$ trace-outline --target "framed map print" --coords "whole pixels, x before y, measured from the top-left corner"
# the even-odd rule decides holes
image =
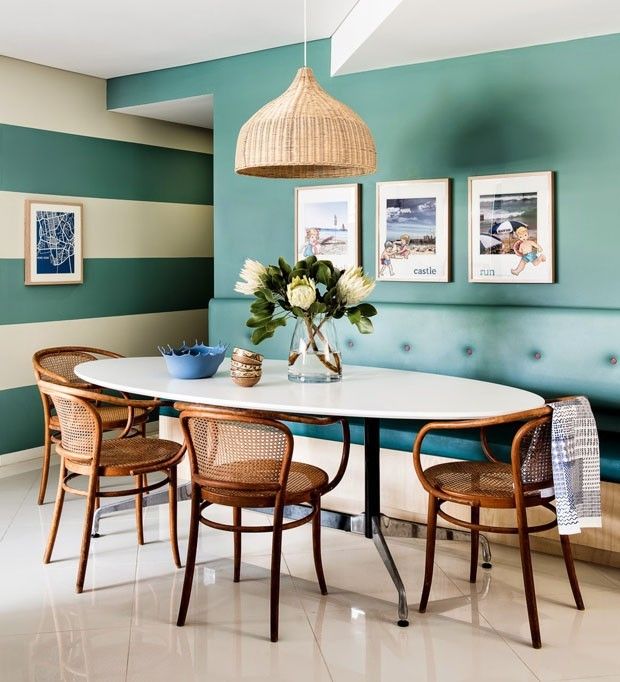
[[[553,283],[554,276],[553,173],[549,171],[489,176],[469,177],[469,282],[508,283]]]
[[[82,204],[45,202],[41,201],[27,200],[25,204],[25,285],[74,284],[83,282],[82,243]]]
[[[377,210],[376,279],[382,281],[437,282],[448,282],[450,278],[450,233],[449,179],[397,181],[377,183]]]

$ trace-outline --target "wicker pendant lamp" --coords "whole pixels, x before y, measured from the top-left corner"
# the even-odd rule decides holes
[[[376,172],[376,151],[372,136],[366,124],[352,109],[330,96],[318,83],[311,69],[306,66],[306,22],[304,22],[304,67],[300,68],[288,89],[281,95],[260,109],[241,128],[237,142],[235,164],[235,172],[244,175],[273,178],[330,178],[363,175]]]

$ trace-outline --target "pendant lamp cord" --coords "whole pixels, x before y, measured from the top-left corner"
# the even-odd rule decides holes
[[[304,0],[304,67],[308,66],[307,65],[307,0]]]

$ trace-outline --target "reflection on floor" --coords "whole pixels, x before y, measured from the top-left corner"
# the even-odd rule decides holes
[[[620,610],[620,571],[580,563],[577,568],[587,609],[584,613],[574,610],[561,559],[535,555],[535,572],[544,649],[531,649],[517,551],[494,546],[494,569],[481,572],[477,586],[468,584],[468,547],[463,543],[439,543],[436,570],[428,613],[417,614],[425,547],[421,540],[389,540],[409,594],[412,622],[408,630],[395,627],[394,590],[371,543],[359,536],[336,531],[324,531],[324,563],[330,594],[322,598],[315,583],[309,526],[285,533],[279,644],[269,643],[269,535],[245,536],[241,584],[232,583],[232,535],[203,528],[193,594],[186,627],[174,626],[184,572],[175,570],[169,551],[166,508],[145,510],[145,546],[137,548],[132,512],[104,520],[103,537],[93,542],[84,593],[76,596],[74,588],[84,501],[67,500],[52,565],[42,566],[41,559],[53,505],[36,506],[37,472],[28,472],[0,479],[0,680],[11,682],[46,680],[131,681],[326,680],[345,681],[414,680],[534,680],[581,679],[620,680],[618,617]],[[180,507],[181,552],[184,557],[187,536],[188,502]],[[48,498],[55,487],[53,469]]]

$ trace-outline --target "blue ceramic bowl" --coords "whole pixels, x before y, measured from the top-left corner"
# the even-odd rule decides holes
[[[227,345],[208,346],[197,342],[192,346],[188,346],[184,343],[178,348],[173,348],[169,346],[167,348],[157,347],[165,360],[168,371],[173,377],[180,379],[199,379],[213,376],[224,359],[227,349]]]

